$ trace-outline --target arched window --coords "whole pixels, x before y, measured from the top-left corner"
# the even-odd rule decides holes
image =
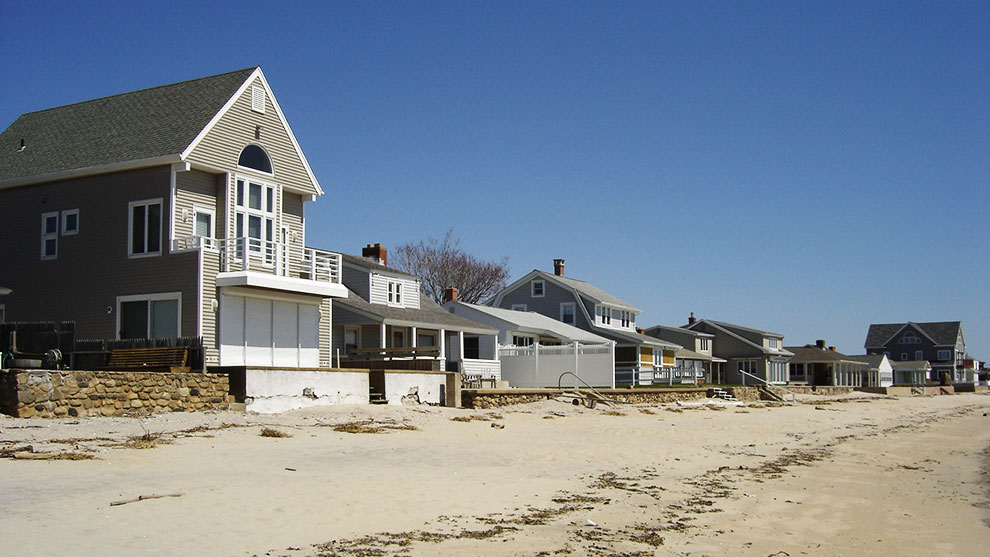
[[[238,161],[238,165],[242,167],[250,168],[270,174],[272,174],[272,165],[270,159],[265,151],[261,147],[252,144],[245,147],[240,154]]]

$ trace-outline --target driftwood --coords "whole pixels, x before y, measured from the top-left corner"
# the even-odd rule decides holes
[[[172,494],[162,494],[142,495],[132,499],[123,500],[111,502],[109,506],[117,506],[140,501],[151,499],[163,498],[168,497],[179,497],[185,494],[181,493],[174,493]]]

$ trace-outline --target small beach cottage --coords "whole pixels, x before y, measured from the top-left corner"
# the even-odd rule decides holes
[[[450,287],[445,294],[446,300],[443,307],[451,313],[477,321],[498,330],[499,361],[503,379],[512,387],[536,388],[565,386],[575,386],[575,378],[562,375],[568,372],[576,374],[590,385],[597,387],[614,387],[614,341],[535,312],[514,310],[467,303],[458,301],[456,289]]]
[[[330,366],[331,299],[348,296],[340,277],[340,255],[306,247],[304,205],[324,195],[260,67],[251,68],[24,114],[0,134],[0,236],[3,240],[3,282],[13,290],[4,300],[7,321],[76,321],[76,338],[105,339],[202,337],[206,365],[311,368]]]
[[[420,278],[387,266],[387,250],[380,244],[369,245],[362,249],[362,256],[342,254],[342,277],[349,297],[335,300],[332,325],[336,359],[339,355],[341,366],[377,369],[412,369],[424,371],[458,371],[468,380],[501,381],[497,349],[497,330],[459,315],[452,314],[421,293]]]
[[[621,299],[584,281],[564,276],[564,259],[554,259],[554,274],[535,269],[508,286],[485,304],[495,307],[535,312],[606,338],[615,342],[615,382],[620,385],[668,383],[675,364],[675,352],[682,346],[643,334],[636,329],[636,319],[641,310]]]
[[[794,354],[789,361],[789,381],[793,384],[821,386],[850,386],[855,387],[868,386],[869,380],[867,371],[871,368],[863,356],[848,356],[839,352],[833,347],[826,347],[826,340],[817,340],[815,345],[810,345],[785,347],[786,350]]]
[[[697,320],[692,313],[684,328],[690,330],[714,335],[712,352],[714,356],[726,360],[724,379],[725,383],[740,384],[759,384],[765,381],[771,384],[783,385],[788,382],[788,361],[793,354],[782,347],[783,335],[728,323],[705,319]]]

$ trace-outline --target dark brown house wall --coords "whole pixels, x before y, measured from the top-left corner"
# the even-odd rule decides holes
[[[182,291],[180,335],[196,335],[198,319],[198,255],[194,252],[170,255],[168,251],[171,175],[169,166],[149,168],[0,190],[0,285],[13,289],[11,294],[0,298],[0,304],[5,304],[7,321],[76,320],[76,338],[114,338],[116,334],[116,296]],[[162,256],[143,258],[128,258],[128,225],[129,201],[162,198]],[[41,260],[42,213],[60,211],[68,210],[79,209],[79,233],[65,237],[59,230],[57,259]]]

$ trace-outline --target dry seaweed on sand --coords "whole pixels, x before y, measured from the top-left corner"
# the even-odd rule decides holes
[[[358,434],[376,434],[385,433],[392,430],[405,430],[412,431],[419,430],[416,426],[409,424],[400,424],[392,422],[376,422],[372,420],[363,420],[340,424],[333,426],[333,430],[338,432]]]
[[[260,431],[259,435],[263,437],[274,438],[284,438],[291,437],[291,435],[285,432],[273,428],[265,427]]]

